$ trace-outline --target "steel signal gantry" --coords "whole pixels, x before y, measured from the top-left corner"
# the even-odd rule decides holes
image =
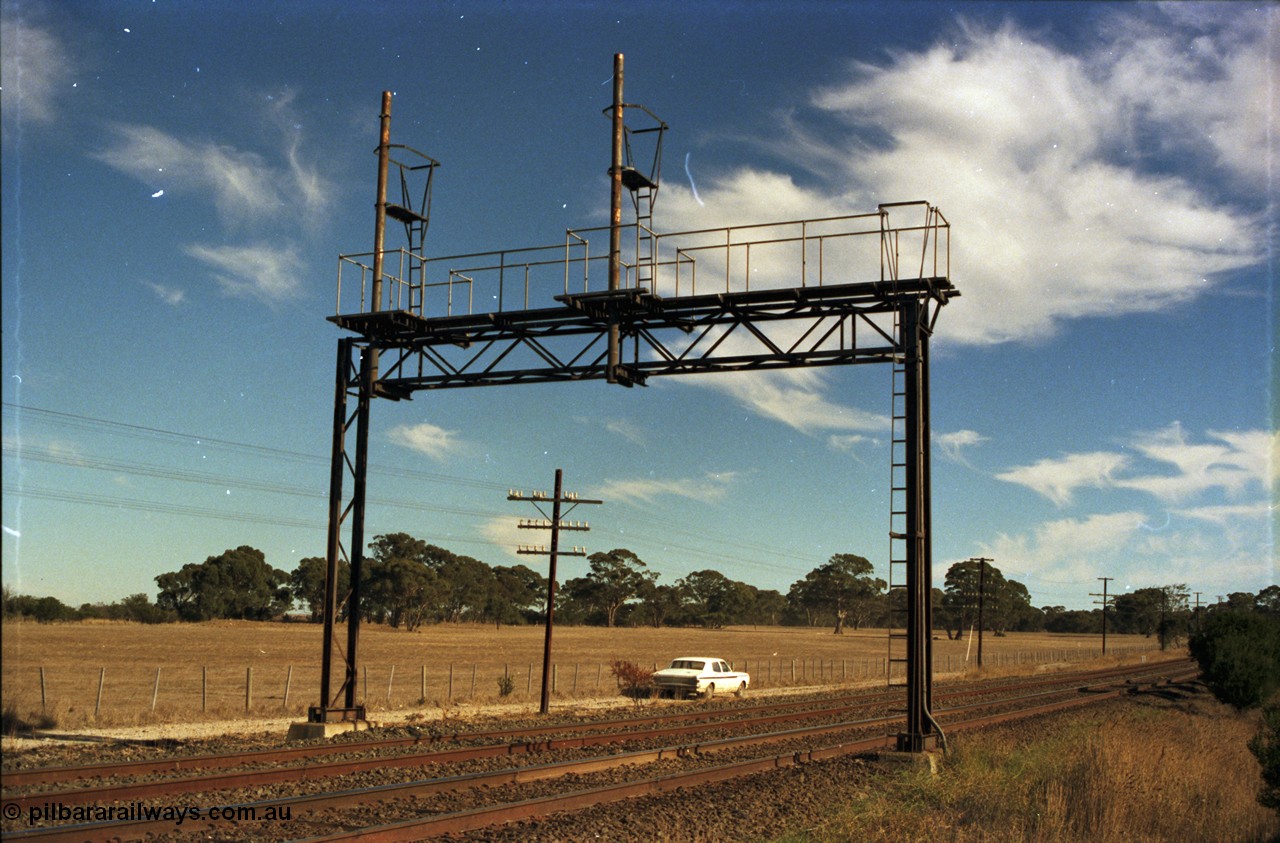
[[[339,256],[338,305],[330,321],[350,333],[338,341],[331,478],[322,704],[310,712],[313,720],[348,719],[355,714],[356,634],[360,610],[357,572],[362,553],[370,400],[406,400],[421,392],[469,387],[602,380],[630,386],[661,376],[886,363],[894,368],[890,546],[891,586],[905,629],[890,645],[903,647],[907,692],[906,728],[898,737],[898,749],[916,752],[936,747],[940,733],[931,715],[931,592],[932,560],[928,346],[941,308],[961,293],[949,278],[950,224],[938,208],[925,201],[887,203],[862,214],[660,234],[649,226],[658,177],[656,165],[645,175],[632,165],[628,140],[660,142],[665,123],[628,133],[624,119],[622,161],[615,145],[610,184],[631,192],[636,211],[634,246],[623,242],[618,212],[607,227],[566,231],[562,242],[529,248],[429,257],[410,248]],[[352,592],[343,602],[335,595],[344,524],[350,529]],[[621,56],[617,57],[612,119],[625,113],[653,115],[621,100]],[[429,178],[435,163],[424,156],[417,170],[393,161],[403,178]],[[333,631],[337,616],[345,602],[349,627],[345,655]],[[330,687],[330,660],[340,654],[346,662],[337,694]],[[388,203],[379,206],[377,232],[393,213]],[[384,131],[382,154],[391,149]]]

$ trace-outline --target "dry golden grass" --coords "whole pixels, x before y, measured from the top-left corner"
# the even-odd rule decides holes
[[[225,621],[151,626],[114,622],[56,624],[4,623],[0,680],[3,703],[25,718],[41,712],[40,668],[44,668],[45,712],[65,728],[85,724],[129,725],[187,719],[245,715],[247,671],[253,669],[249,711],[255,716],[299,715],[318,700],[319,666],[323,635],[320,625]],[[827,628],[737,627],[722,630],[576,627],[559,626],[553,638],[557,699],[616,694],[607,665],[618,658],[651,668],[681,654],[723,657],[752,672],[755,688],[882,681],[887,644],[884,630],[862,630],[835,637]],[[444,625],[407,632],[369,624],[361,628],[359,697],[374,711],[497,700],[499,679],[506,673],[514,680],[509,702],[537,704],[544,635],[542,626]],[[1042,663],[1083,660],[1098,656],[1098,636],[1013,634],[984,639],[985,672],[1030,671]],[[965,672],[966,649],[972,666],[977,646],[939,636],[933,643],[938,678]],[[1110,653],[1155,650],[1154,640],[1113,635],[1108,642]]]
[[[935,843],[1095,843],[1187,840],[1256,843],[1280,839],[1280,817],[1255,802],[1261,779],[1258,765],[1245,746],[1260,722],[1256,712],[1242,714],[1203,693],[1173,700],[1150,698],[1040,721],[956,735],[937,778],[917,774],[883,775],[811,830],[779,838],[788,843],[831,843],[848,840]]]

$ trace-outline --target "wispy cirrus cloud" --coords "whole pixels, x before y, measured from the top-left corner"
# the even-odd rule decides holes
[[[196,244],[186,247],[186,252],[212,269],[214,278],[224,293],[231,296],[253,298],[274,305],[295,297],[300,289],[298,268],[299,264],[297,248],[286,245],[276,246],[265,244],[242,246],[225,245],[219,246]]]
[[[644,445],[646,440],[645,434],[642,428],[625,418],[599,418],[584,416],[579,416],[574,419],[581,424],[601,427],[609,433],[620,437],[635,445]]]
[[[886,415],[873,413],[832,401],[825,396],[826,377],[817,369],[794,369],[763,372],[730,373],[697,379],[698,386],[719,391],[756,414],[783,424],[805,434],[814,435],[826,432],[877,432],[889,430],[891,419]]]
[[[147,287],[162,301],[171,306],[176,306],[182,304],[185,299],[185,291],[174,287],[153,282],[145,282]]]
[[[933,434],[933,443],[947,460],[963,464],[967,464],[963,454],[965,449],[977,446],[990,440],[989,438],[973,430],[964,429],[947,433]]]
[[[391,442],[438,461],[443,459],[459,451],[463,444],[456,431],[451,431],[430,423],[423,422],[413,425],[399,425],[388,431],[387,438]]]
[[[246,149],[212,139],[183,136],[144,124],[116,124],[108,128],[104,145],[91,154],[98,160],[140,181],[155,196],[164,195],[172,202],[208,201],[231,234],[251,228],[258,233],[279,229],[276,245],[258,243],[188,244],[183,250],[209,267],[221,290],[231,296],[253,298],[273,305],[297,295],[301,288],[298,273],[297,220],[309,225],[325,216],[332,190],[319,165],[305,157],[301,133],[292,114],[293,94],[264,97],[259,105],[265,122],[280,127],[271,135],[277,146],[258,150]],[[156,293],[171,304],[174,292]],[[295,222],[282,225],[281,218]]]
[[[76,65],[76,52],[52,31],[22,16],[17,5],[6,3],[0,16],[0,76],[4,91],[0,101],[0,110],[7,135],[12,121],[30,121],[36,123],[49,123],[57,118],[60,100],[69,92]]]
[[[717,501],[725,496],[735,479],[736,472],[709,472],[702,477],[665,479],[643,478],[607,480],[597,490],[598,497],[610,502],[651,503],[661,497],[674,497],[705,501]]]
[[[1142,435],[1134,444],[1135,449],[1150,460],[1163,466],[1164,471],[1120,479],[1116,485],[1145,492],[1167,502],[1183,501],[1209,489],[1219,489],[1230,495],[1239,495],[1252,485],[1265,490],[1275,481],[1278,464],[1275,457],[1279,435],[1265,431],[1224,432],[1212,431],[1207,432],[1208,441],[1197,443],[1189,441],[1180,424],[1175,422],[1166,428]]]
[[[123,124],[111,127],[108,144],[93,154],[97,159],[135,178],[151,189],[164,189],[168,194],[207,196],[225,223],[238,227],[268,220],[283,209],[290,208],[292,215],[302,219],[324,208],[327,193],[317,169],[300,161],[296,137],[279,153],[285,161],[272,164],[263,154],[212,141],[183,138],[152,126]]]
[[[1022,485],[1048,498],[1060,507],[1071,503],[1075,493],[1082,488],[1103,488],[1114,485],[1114,474],[1128,465],[1129,461],[1125,455],[1111,452],[1090,452],[1066,455],[1062,457],[1041,459],[1032,465],[1017,467],[995,475],[997,479]]]
[[[1069,581],[1091,582],[1099,569],[1100,560],[1108,559],[1130,547],[1141,538],[1140,529],[1146,516],[1136,511],[1120,512],[1054,520],[1040,524],[1028,533],[1012,535],[1001,534],[993,541],[982,545],[983,554],[1002,561],[1010,570],[1033,571],[1042,576]]]
[[[1164,428],[1134,436],[1131,445],[1136,457],[1117,452],[1078,453],[1040,460],[1031,465],[1016,467],[995,475],[997,479],[1023,485],[1052,500],[1057,506],[1067,506],[1080,489],[1124,488],[1143,492],[1165,503],[1183,502],[1214,490],[1237,498],[1252,489],[1266,493],[1276,481],[1280,461],[1275,458],[1280,445],[1280,434],[1266,431],[1207,432],[1205,442],[1192,442],[1178,422]]]

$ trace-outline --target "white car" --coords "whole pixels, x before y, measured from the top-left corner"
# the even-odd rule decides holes
[[[717,691],[731,691],[741,697],[749,688],[750,678],[749,673],[733,671],[731,664],[721,659],[706,657],[681,657],[673,660],[670,666],[654,673],[651,680],[659,695],[680,698],[703,695],[710,699]]]

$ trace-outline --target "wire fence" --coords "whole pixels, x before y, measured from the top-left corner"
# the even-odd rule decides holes
[[[4,708],[24,712],[45,712],[60,720],[166,719],[179,716],[245,716],[300,715],[318,701],[319,666],[265,665],[102,666],[5,670]],[[457,663],[404,665],[365,664],[358,678],[357,697],[371,712],[466,703],[521,702],[537,700],[541,692],[542,664]],[[743,660],[734,667],[751,674],[751,687],[756,690],[885,682],[889,665],[887,658],[790,658],[771,655]],[[552,696],[564,700],[618,696],[621,690],[608,662],[574,662],[553,664],[549,673]],[[1077,648],[1001,651],[985,654],[984,670],[1080,662],[1100,658],[1100,651]],[[933,669],[936,676],[954,675],[976,666],[976,656],[936,655]],[[1110,647],[1107,656],[1119,658],[1159,651],[1154,645]],[[657,669],[666,665],[641,665]]]

